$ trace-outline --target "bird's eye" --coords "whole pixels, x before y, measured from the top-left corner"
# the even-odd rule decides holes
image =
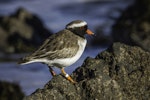
[[[80,27],[81,30],[87,30],[87,26],[82,26],[84,27]]]
[[[87,29],[88,28],[86,24],[84,27],[84,29]]]

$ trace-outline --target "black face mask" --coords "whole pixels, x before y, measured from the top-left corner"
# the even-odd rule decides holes
[[[84,36],[86,33],[87,27],[88,29],[87,25],[80,27],[68,28],[67,29],[76,34],[82,37],[84,37]]]

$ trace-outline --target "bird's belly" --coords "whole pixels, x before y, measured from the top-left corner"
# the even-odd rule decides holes
[[[78,42],[79,46],[79,50],[76,54],[76,55],[70,58],[56,59],[55,59],[49,63],[52,65],[60,68],[63,67],[69,66],[76,62],[81,56],[85,48],[86,44],[87,41],[85,40],[81,42]]]
[[[75,56],[71,58],[57,59],[53,60],[52,62],[54,66],[59,67],[64,67],[69,66],[76,62],[80,57],[82,54],[83,53],[76,55]]]

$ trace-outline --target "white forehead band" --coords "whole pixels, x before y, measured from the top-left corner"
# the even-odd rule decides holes
[[[83,22],[78,23],[74,23],[70,25],[67,26],[67,28],[68,28],[81,27],[87,25],[87,23],[83,21]]]

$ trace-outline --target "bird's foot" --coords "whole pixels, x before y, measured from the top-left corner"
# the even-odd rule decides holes
[[[78,83],[72,79],[65,71],[63,67],[61,70],[62,73],[66,78],[68,80],[72,83],[74,83],[72,84]]]
[[[72,79],[67,73],[65,76],[67,79],[68,80],[72,83],[74,83],[72,84],[78,83]]]

